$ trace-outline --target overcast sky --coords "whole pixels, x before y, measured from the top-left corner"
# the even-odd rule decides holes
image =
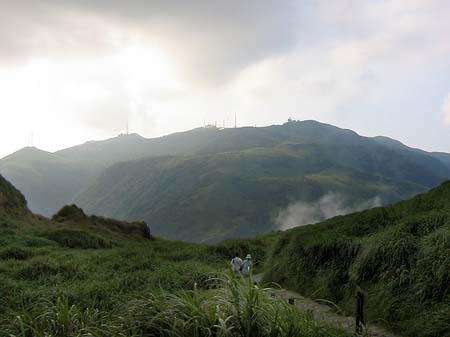
[[[35,147],[52,151],[95,139],[109,138],[125,131],[128,119],[131,130],[148,138],[202,126],[205,122],[232,125],[237,112],[239,125],[266,125],[283,123],[289,117],[296,119],[314,119],[354,130],[363,135],[386,135],[427,150],[450,151],[450,0],[343,0],[303,1],[229,0],[225,1],[149,0],[0,0],[0,158],[27,145],[33,132]]]

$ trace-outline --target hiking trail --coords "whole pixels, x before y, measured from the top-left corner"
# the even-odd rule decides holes
[[[326,304],[319,303],[320,299],[316,301],[305,297],[293,291],[282,289],[273,289],[273,292],[278,296],[288,301],[290,299],[294,299],[294,304],[300,311],[311,313],[316,320],[325,322],[340,327],[351,334],[355,334],[355,318],[353,317],[345,316],[338,313],[338,307],[334,308]],[[370,324],[365,327],[362,336],[375,337],[400,337],[388,332],[382,328]],[[262,282],[263,274],[257,274],[252,277],[254,282],[258,283]]]

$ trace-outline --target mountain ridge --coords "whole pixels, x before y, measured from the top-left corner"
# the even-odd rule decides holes
[[[120,136],[102,141],[89,142],[53,153],[42,152],[40,157],[47,166],[41,167],[38,160],[18,160],[14,162],[10,156],[0,160],[0,171],[25,194],[33,211],[49,216],[65,204],[78,203],[89,213],[129,220],[144,220],[152,225],[156,233],[176,239],[167,228],[172,227],[188,234],[190,240],[208,241],[235,237],[239,235],[251,236],[274,228],[274,221],[282,208],[298,201],[314,203],[329,192],[343,194],[349,204],[346,208],[379,195],[383,197],[383,204],[398,201],[435,186],[450,177],[450,161],[445,154],[437,155],[408,147],[396,141],[381,137],[364,137],[351,130],[309,120],[305,121],[291,121],[282,125],[228,129],[210,128],[199,128],[162,137],[147,139],[136,134]],[[248,204],[249,208],[238,215],[237,202]],[[220,205],[222,194],[230,206]],[[189,217],[189,226],[183,228],[182,221]],[[199,224],[193,220],[197,217],[204,219]],[[156,181],[163,178],[166,186]],[[351,195],[350,186],[358,193]],[[233,212],[229,218],[226,212]]]
[[[194,155],[156,157],[118,163],[105,170],[92,185],[74,200],[88,212],[131,220],[143,220],[152,224],[156,234],[172,239],[181,239],[191,241],[218,241],[222,239],[251,236],[275,229],[274,225],[278,213],[292,202],[299,201],[313,203],[331,191],[349,198],[347,207],[382,195],[383,204],[394,202],[414,195],[438,184],[450,175],[445,165],[436,159],[407,151],[399,154],[397,150],[390,149],[369,138],[359,136],[355,132],[313,122],[293,122],[285,125],[268,128],[263,131],[273,131],[266,138],[266,143],[273,144],[274,139],[280,139],[280,134],[288,134],[278,145],[266,147],[248,147],[241,142],[234,151],[224,151],[231,147],[227,143],[218,149],[215,143],[210,144]],[[249,132],[255,133],[257,139],[261,130],[249,128]],[[253,139],[248,136],[247,143],[251,143]]]

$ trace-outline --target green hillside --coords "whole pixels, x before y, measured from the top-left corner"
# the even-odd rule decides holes
[[[26,215],[28,212],[26,201],[22,194],[10,183],[0,175],[0,215],[21,216]]]
[[[57,209],[70,202],[73,198],[83,187],[89,183],[90,176],[86,170],[79,161],[70,161],[55,154],[29,147],[21,150],[4,158],[0,162],[0,173],[17,187],[26,197],[30,207],[34,212],[46,215],[50,215],[57,211]]]
[[[51,220],[32,214],[27,210],[24,197],[9,183],[0,176],[0,337],[34,337],[53,336],[76,337],[82,336],[113,337],[193,336],[266,337],[312,336],[347,337],[341,330],[316,321],[309,315],[301,313],[281,299],[271,297],[268,291],[223,273],[228,268],[229,258],[236,250],[243,254],[251,251],[257,259],[263,259],[267,247],[272,237],[227,243],[211,246],[167,241],[151,237],[147,226],[143,223],[132,223],[88,215],[74,205],[64,207]]]
[[[352,175],[355,171],[380,176],[382,180],[398,181],[403,180],[406,185],[417,185],[413,190],[407,188],[395,194],[400,198],[408,197],[417,191],[424,191],[439,184],[450,177],[449,155],[432,153],[411,149],[402,144],[392,140],[386,142],[376,138],[361,137],[352,131],[313,121],[304,121],[257,128],[252,127],[231,129],[201,128],[152,139],[147,139],[135,134],[123,135],[103,141],[93,141],[53,153],[38,150],[34,148],[26,148],[0,160],[0,172],[24,193],[28,201],[29,206],[34,212],[50,216],[64,205],[79,200],[88,201],[85,205],[90,211],[95,210],[102,200],[91,200],[85,195],[76,200],[78,195],[87,189],[92,193],[91,183],[110,166],[121,162],[168,156],[184,156],[193,157],[222,154],[230,152],[252,152],[262,148],[266,151],[276,152],[281,148],[280,158],[286,146],[303,146],[319,153],[318,158],[327,162],[338,163],[340,167],[346,167],[346,176]],[[276,204],[285,204],[284,199],[292,196],[287,190],[282,199],[276,200]],[[286,158],[269,164],[272,165],[285,165]],[[389,189],[395,189],[399,186],[388,185]],[[128,204],[127,208],[135,208],[135,204]],[[121,193],[129,194],[122,187]],[[247,156],[248,160],[257,157]],[[149,212],[154,212],[153,207]],[[125,216],[123,211],[120,216]],[[217,191],[216,187],[210,186]]]
[[[292,229],[282,234],[273,248],[267,263],[266,279],[276,282],[314,298],[323,298],[334,302],[347,311],[352,312],[356,287],[362,288],[368,295],[367,313],[369,322],[383,322],[402,336],[431,337],[446,337],[450,335],[450,181],[427,193],[394,205],[365,211],[346,216],[337,217],[319,224]]]
[[[339,202],[346,210],[359,209],[354,205],[370,204],[370,200],[376,199],[383,205],[407,198],[427,190],[445,180],[449,173],[445,165],[436,159],[410,150],[397,150],[381,145],[377,141],[359,136],[353,132],[314,122],[293,122],[283,125],[264,129],[229,130],[246,137],[229,137],[230,143],[239,144],[243,149],[220,153],[233,146],[217,142],[204,147],[203,152],[207,153],[217,151],[217,153],[186,156],[159,157],[119,163],[105,170],[92,185],[77,197],[75,202],[88,212],[129,220],[143,220],[152,224],[155,234],[172,239],[212,242],[229,238],[246,237],[278,229],[277,219],[281,211],[295,202],[315,204],[324,196],[331,192],[339,196]],[[282,139],[281,134],[285,140],[269,147],[251,147],[250,141],[260,144],[270,145]],[[264,133],[265,141],[260,138]]]

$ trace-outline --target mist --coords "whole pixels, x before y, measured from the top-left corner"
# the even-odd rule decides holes
[[[381,197],[377,196],[359,203],[349,205],[349,198],[340,193],[332,192],[328,192],[328,193],[319,198],[316,202],[310,203],[299,201],[291,204],[286,208],[280,211],[275,222],[278,229],[285,230],[295,227],[317,223],[339,215],[344,215],[380,206],[382,205]]]

